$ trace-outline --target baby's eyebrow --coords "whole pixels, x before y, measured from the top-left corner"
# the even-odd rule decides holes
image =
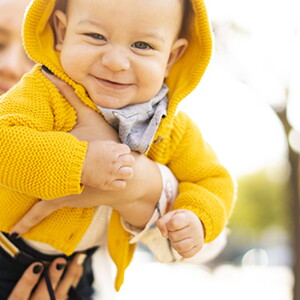
[[[146,32],[137,32],[137,37],[146,38],[150,38],[161,41],[162,42],[166,41],[165,40],[163,36],[157,32],[153,31],[154,32],[150,31],[148,33],[148,31]]]
[[[100,22],[89,19],[85,19],[81,20],[76,24],[80,25],[85,24],[83,25],[88,24],[86,25],[100,26],[101,24]]]
[[[149,30],[149,31],[142,32],[144,31],[137,31],[136,33],[137,37],[146,38],[150,38],[158,40],[162,42],[166,41],[165,40],[163,36],[158,32],[154,30],[153,31]],[[90,25],[94,26],[101,27],[102,25],[100,21],[96,21],[91,19],[83,19],[79,21],[78,21],[77,25]]]

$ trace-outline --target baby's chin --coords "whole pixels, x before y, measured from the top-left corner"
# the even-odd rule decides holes
[[[118,98],[107,96],[103,97],[91,97],[92,101],[94,102],[96,106],[108,109],[119,109],[124,107],[128,105],[124,101],[120,101]]]

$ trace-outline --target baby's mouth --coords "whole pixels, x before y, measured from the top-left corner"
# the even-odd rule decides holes
[[[104,86],[108,88],[117,89],[123,89],[127,88],[132,85],[132,84],[116,82],[100,78],[97,78],[98,81]]]

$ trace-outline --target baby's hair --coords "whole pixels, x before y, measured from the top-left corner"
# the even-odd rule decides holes
[[[57,38],[55,34],[54,25],[54,15],[53,15],[56,10],[60,10],[64,12],[66,11],[66,8],[68,0],[56,0],[55,7],[53,10],[52,17],[51,15],[50,20],[49,22],[53,30],[54,36],[54,44],[56,44],[57,40]]]
[[[189,37],[190,23],[193,17],[194,13],[190,0],[179,0],[181,3],[183,12],[182,13],[182,19],[181,28],[179,34],[179,38],[187,38]]]
[[[177,0],[180,1],[180,5],[182,6],[182,18],[181,25],[179,33],[179,38],[187,38],[189,37],[190,23],[193,17],[194,12],[193,11],[192,5],[190,0]],[[65,12],[67,8],[68,0],[56,0],[55,10],[61,10]]]
[[[58,0],[56,1],[55,10],[59,10],[66,11],[67,0]]]

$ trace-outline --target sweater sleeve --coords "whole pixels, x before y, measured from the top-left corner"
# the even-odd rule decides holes
[[[36,89],[26,89],[22,84],[15,88],[6,95],[2,96],[0,104],[0,185],[5,188],[39,198],[46,199],[51,199],[70,194],[77,194],[82,191],[82,187],[80,183],[81,171],[87,149],[87,143],[80,141],[70,134],[66,132],[56,130],[57,124],[61,121],[56,119],[53,107],[49,104],[49,91],[43,89],[43,85],[37,85]],[[42,95],[48,95],[39,98],[35,90],[39,90]]]
[[[175,120],[171,143],[172,147],[170,160],[168,165],[176,177],[179,181],[179,195],[175,202],[174,209],[187,209],[193,211],[200,219],[204,225],[205,229],[205,242],[209,242],[216,238],[221,232],[227,223],[234,204],[234,181],[226,169],[221,165],[211,147],[204,141],[198,128],[184,113],[179,113]]]

